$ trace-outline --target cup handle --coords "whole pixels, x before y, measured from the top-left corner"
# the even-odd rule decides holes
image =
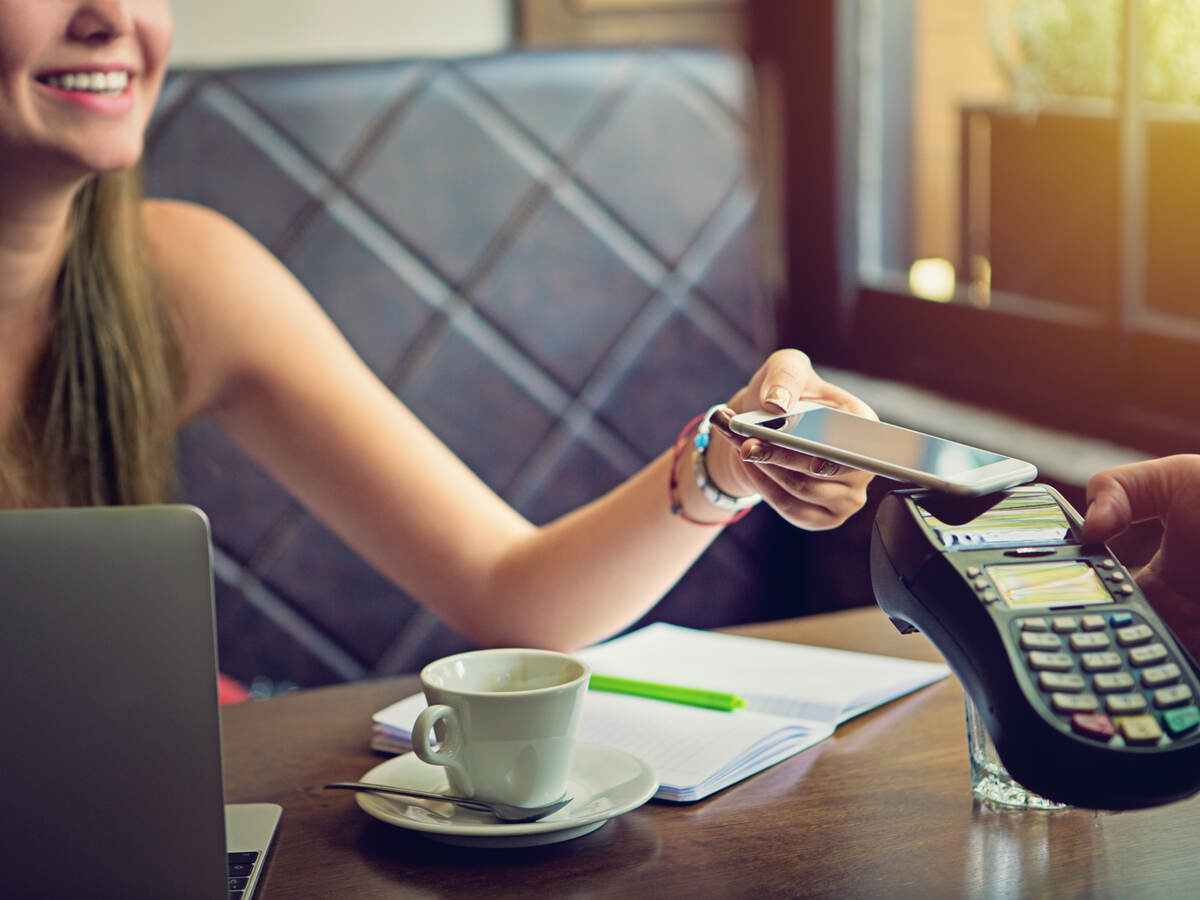
[[[473,783],[464,766],[458,758],[462,747],[462,729],[455,709],[447,705],[437,704],[429,706],[419,714],[414,725],[412,736],[413,751],[423,762],[448,768],[456,775],[460,790],[468,797],[474,794]],[[439,722],[444,722],[445,738],[436,742],[434,727]]]

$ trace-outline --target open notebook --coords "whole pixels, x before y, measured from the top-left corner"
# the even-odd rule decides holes
[[[867,710],[949,675],[946,665],[695,630],[659,623],[577,653],[595,672],[635,679],[690,686],[737,694],[747,701],[747,708],[726,712],[619,694],[591,691],[586,695],[579,740],[619,748],[644,759],[656,770],[661,785],[656,798],[694,802],[815,744],[832,734],[837,724]],[[419,693],[393,704],[375,714],[372,747],[389,753],[408,750],[413,722],[426,703]]]

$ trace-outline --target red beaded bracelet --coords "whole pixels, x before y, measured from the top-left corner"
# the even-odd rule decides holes
[[[691,441],[691,435],[709,413],[702,413],[689,421],[680,432],[674,444],[669,472],[668,498],[670,511],[689,523],[709,527],[719,527],[738,521],[750,512],[755,507],[749,506],[740,510],[729,518],[716,521],[706,521],[696,519],[685,512],[678,494],[678,481],[676,472],[679,461],[684,451]]]

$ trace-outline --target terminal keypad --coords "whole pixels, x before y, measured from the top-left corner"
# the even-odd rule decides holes
[[[1200,696],[1191,669],[1181,664],[1142,617],[1126,609],[1106,614],[1092,613],[1076,616],[1026,616],[1012,620],[1017,643],[1047,707],[1076,733],[1104,744],[1145,747],[1168,744],[1200,734]]]

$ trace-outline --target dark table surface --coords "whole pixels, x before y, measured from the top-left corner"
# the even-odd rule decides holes
[[[386,758],[368,749],[371,714],[418,689],[416,677],[401,677],[300,692],[223,709],[227,801],[277,801],[284,811],[258,897],[262,898],[531,896],[650,897],[961,897],[1090,896],[1179,897],[1200,895],[1200,797],[1146,811],[1111,813],[1073,809],[1057,812],[1000,810],[974,800],[970,792],[961,688],[952,677],[843,724],[831,739],[700,802],[682,805],[655,800],[574,841],[528,848],[480,849],[445,845],[368,817],[349,793],[321,790],[327,781],[355,779]],[[931,660],[940,658],[921,635],[899,636],[877,607],[866,608],[733,629],[759,637]]]

